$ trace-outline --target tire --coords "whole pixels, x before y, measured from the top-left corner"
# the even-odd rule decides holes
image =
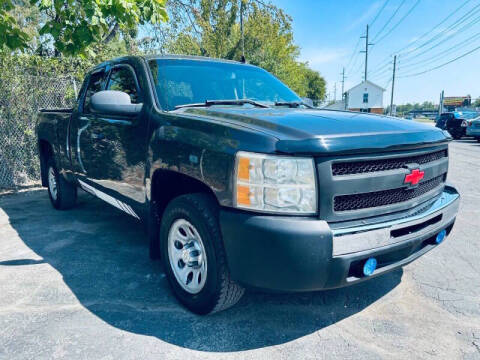
[[[244,294],[244,289],[232,280],[229,273],[218,221],[218,205],[209,195],[200,193],[179,196],[171,201],[164,212],[161,223],[159,239],[161,256],[167,278],[176,297],[183,305],[191,311],[198,314],[209,314],[224,310],[236,304]],[[187,281],[181,281],[182,275],[189,274],[183,277]],[[185,251],[193,256],[185,255]],[[187,232],[185,238],[183,232]]]
[[[455,134],[452,134],[453,139],[456,140],[460,140],[462,137],[462,135],[458,133],[453,133]]]
[[[53,158],[49,158],[47,162],[47,184],[49,197],[52,204],[55,209],[60,210],[64,210],[72,208],[76,204],[77,194],[77,188],[75,185],[68,182],[59,174],[57,169]]]

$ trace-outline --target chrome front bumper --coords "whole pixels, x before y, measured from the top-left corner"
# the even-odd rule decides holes
[[[360,225],[352,227],[338,228],[332,229],[333,237],[333,256],[339,256],[371,250],[410,241],[414,239],[423,238],[427,238],[433,236],[453,223],[458,212],[460,199],[458,192],[452,187],[446,186],[439,198],[426,208],[420,212],[410,216],[366,225]]]
[[[447,186],[440,196],[399,215],[391,213],[381,216],[360,220],[332,223],[310,217],[272,216],[255,214],[223,208],[220,213],[220,223],[225,249],[232,278],[246,287],[283,292],[313,291],[347,286],[376,277],[403,266],[413,261],[438,245],[435,240],[438,234],[444,229],[449,233],[452,228],[459,206],[459,195],[454,188]],[[377,268],[371,276],[359,275],[358,270],[371,256],[377,260]]]

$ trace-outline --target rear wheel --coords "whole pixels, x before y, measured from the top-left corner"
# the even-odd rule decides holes
[[[72,208],[75,205],[77,196],[77,190],[76,186],[66,181],[58,172],[52,157],[47,161],[47,169],[48,191],[50,200],[54,208],[61,210]]]
[[[226,258],[218,222],[218,207],[216,203],[209,195],[199,193],[179,196],[170,202],[165,211],[162,218],[160,233],[160,246],[163,263],[168,280],[178,300],[191,311],[200,314],[214,313],[229,308],[239,301],[245,290],[231,279],[226,262]]]

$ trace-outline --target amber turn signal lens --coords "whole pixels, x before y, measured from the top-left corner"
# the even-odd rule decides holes
[[[237,204],[244,205],[250,205],[250,191],[249,186],[237,185],[237,193],[236,191],[237,197]]]
[[[246,181],[248,181],[250,177],[250,159],[248,158],[240,158],[238,164],[238,179]]]

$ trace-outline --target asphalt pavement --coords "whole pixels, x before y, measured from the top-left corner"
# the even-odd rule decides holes
[[[405,268],[348,288],[305,294],[281,295],[249,293],[232,309],[210,316],[196,316],[184,309],[173,297],[159,263],[149,260],[147,239],[142,226],[134,219],[85,193],[80,196],[78,207],[62,212],[52,209],[45,189],[33,189],[0,197],[0,359],[303,359],[480,359],[480,144],[471,139],[451,143],[449,181],[457,187],[462,196],[461,208],[453,232],[443,244]]]

